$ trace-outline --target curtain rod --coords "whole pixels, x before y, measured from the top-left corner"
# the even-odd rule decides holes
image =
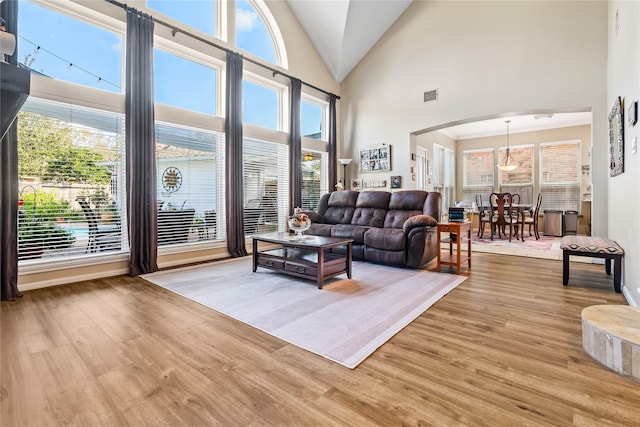
[[[225,52],[234,52],[234,51],[190,32],[179,28],[173,25],[152,16],[153,21],[166,27],[172,30],[172,35],[174,36],[179,32],[184,34],[199,41],[224,51]],[[272,72],[274,77],[277,73],[290,79],[293,78],[292,76],[269,66],[247,57],[243,57],[243,59],[254,64],[262,67]],[[307,82],[301,81],[302,84],[330,96],[335,96],[337,100],[341,97],[332,93],[331,93]],[[127,6],[127,5],[116,0],[104,0],[109,3],[127,10],[138,11],[134,9]]]

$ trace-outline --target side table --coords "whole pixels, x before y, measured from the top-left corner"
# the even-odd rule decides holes
[[[450,222],[437,224],[437,245],[438,249],[437,264],[437,271],[440,272],[442,265],[449,266],[456,266],[456,274],[460,274],[462,263],[468,261],[468,268],[471,269],[471,222],[467,221],[463,222]],[[456,236],[455,240],[451,238],[441,239],[441,233],[449,233]],[[443,251],[440,244],[444,242],[449,242],[449,251]],[[465,255],[461,247],[465,239],[467,242],[467,250]],[[453,244],[456,244],[456,254],[453,253]],[[466,238],[462,236],[465,231]]]

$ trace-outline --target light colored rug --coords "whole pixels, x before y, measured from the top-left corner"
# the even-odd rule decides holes
[[[188,298],[286,341],[352,369],[441,298],[467,278],[451,274],[399,268],[354,261],[352,279],[341,276],[326,281],[322,289],[318,289],[315,282],[301,279],[260,268],[252,273],[251,256],[240,259],[221,261],[144,275],[144,279]]]
[[[525,243],[513,237],[510,243],[508,237],[500,239],[496,237],[491,241],[489,237],[489,230],[485,230],[484,238],[478,238],[476,230],[472,230],[472,251],[508,255],[522,256],[536,258],[562,260],[562,251],[560,248],[561,237],[546,236],[542,235],[537,241],[532,235],[531,238],[525,230]]]

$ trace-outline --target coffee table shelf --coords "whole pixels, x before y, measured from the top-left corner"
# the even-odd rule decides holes
[[[276,232],[253,236],[253,273],[260,267],[265,268],[301,278],[315,280],[321,290],[325,280],[346,273],[348,278],[351,278],[352,252],[352,240],[348,239],[314,236],[304,239],[292,239],[289,234]],[[258,246],[259,242],[277,244],[281,247],[259,251]],[[347,246],[347,254],[343,255],[330,252],[331,247]]]

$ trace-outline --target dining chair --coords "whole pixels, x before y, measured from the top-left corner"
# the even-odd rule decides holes
[[[540,212],[542,197],[540,192],[538,195],[537,202],[534,208],[531,212],[531,217],[524,217],[524,226],[528,225],[529,235],[532,236],[531,229],[533,227],[534,232],[536,240],[540,239],[538,223],[539,221],[539,212]]]
[[[519,221],[518,216],[512,214],[512,197],[511,193],[491,193],[491,201],[493,213],[491,217],[491,241],[496,231],[497,231],[500,239],[503,231],[506,235],[506,227],[509,226],[509,242],[511,242],[514,228],[516,228],[516,234]]]
[[[490,205],[484,205],[481,194],[476,194],[476,203],[479,214],[478,234],[477,232],[478,237],[482,238],[484,232],[485,224],[490,224],[491,222],[492,210]]]

